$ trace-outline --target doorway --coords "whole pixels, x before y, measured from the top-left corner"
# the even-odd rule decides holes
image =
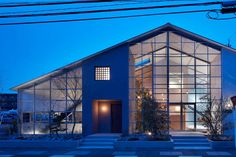
[[[93,132],[96,133],[121,133],[122,131],[122,105],[121,101],[113,100],[95,100],[93,103]]]
[[[183,130],[196,130],[196,104],[194,103],[173,103],[169,105],[169,114],[170,118],[169,119],[170,123],[169,124],[170,130],[178,131]]]

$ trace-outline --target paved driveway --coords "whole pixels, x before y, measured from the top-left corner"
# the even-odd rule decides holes
[[[27,148],[17,149],[13,148],[9,149],[6,148],[2,149],[0,147],[0,157],[12,157],[16,156],[23,157],[27,156],[32,157],[36,156],[45,157],[75,157],[79,156],[94,157],[161,157],[207,157],[205,156],[214,157],[214,156],[221,157],[236,157],[236,151],[234,150],[193,150],[195,151],[189,150],[162,150],[154,151],[156,150],[148,151],[123,151],[105,150],[107,149],[99,150],[81,150],[76,148],[70,149],[60,149],[62,148],[54,149],[42,149],[38,148],[38,149]]]

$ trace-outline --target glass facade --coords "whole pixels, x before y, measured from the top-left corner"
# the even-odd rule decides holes
[[[18,91],[18,109],[20,117],[19,125],[20,133],[25,134],[52,134],[56,133],[61,134],[82,133],[82,68],[80,67],[78,68],[62,72],[41,82],[36,82],[32,85],[26,88],[20,88]]]
[[[130,43],[129,52],[129,98],[130,120],[129,129],[130,127],[130,134],[136,132],[136,123],[137,125],[136,116],[137,110],[136,101],[137,99],[136,92],[142,88],[143,88],[149,91],[156,102],[164,106],[169,116],[169,130],[200,130],[205,129],[201,124],[201,112],[203,112],[209,100],[214,99],[221,100],[221,52],[211,47],[206,43],[195,41],[178,34],[178,32],[167,31],[165,32],[160,32],[160,34],[153,37],[137,43]]]

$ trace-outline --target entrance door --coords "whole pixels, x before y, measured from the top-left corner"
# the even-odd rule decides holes
[[[120,104],[111,104],[111,132],[114,133],[121,133],[122,127],[122,105]]]
[[[170,119],[169,117],[170,123],[170,130],[195,130],[196,128],[196,107],[195,103],[178,103],[174,104],[170,104],[169,109],[169,113]]]
[[[122,129],[122,102],[118,100],[94,100],[93,103],[93,112],[92,116],[93,120],[93,132],[96,133],[121,133]]]

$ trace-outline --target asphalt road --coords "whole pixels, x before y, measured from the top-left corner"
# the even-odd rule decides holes
[[[215,157],[213,156],[222,157],[236,157],[236,150],[155,150],[141,151],[143,150],[135,151],[130,150],[128,151],[119,151],[104,149],[97,150],[93,150],[83,149],[83,150],[76,148],[67,149],[57,148],[52,149],[40,148],[35,149],[29,148],[23,148],[19,149],[13,148],[3,148],[5,149],[0,148],[0,157],[23,157],[27,156],[32,157],[36,156],[41,157],[75,157],[80,156],[85,157],[161,157],[209,157]]]

